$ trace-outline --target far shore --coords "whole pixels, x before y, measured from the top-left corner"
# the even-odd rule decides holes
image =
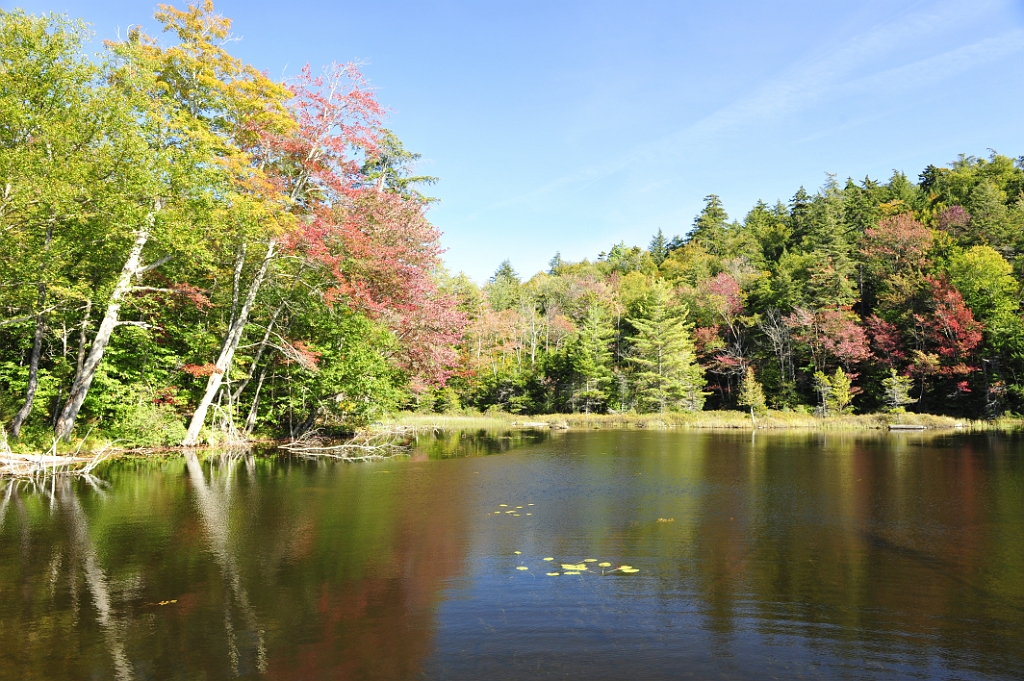
[[[516,415],[499,412],[472,414],[442,414],[402,412],[384,421],[382,425],[446,430],[520,428],[545,428],[579,430],[608,429],[687,429],[854,431],[870,430],[887,431],[891,425],[920,426],[927,430],[994,430],[1011,431],[1024,428],[1024,419],[1017,417],[1005,417],[990,421],[974,420],[927,414],[905,413],[898,418],[892,414],[878,413],[821,417],[793,411],[771,411],[752,420],[748,411],[718,411],[654,413],[650,414],[621,413],[617,414],[568,414]]]

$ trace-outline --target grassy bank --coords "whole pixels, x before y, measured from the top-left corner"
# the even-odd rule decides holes
[[[577,429],[649,429],[669,428],[692,429],[749,429],[753,428],[749,414],[738,411],[706,411],[697,413],[635,414],[558,414],[527,416],[499,413],[477,414],[439,414],[399,413],[384,424],[448,430],[516,428],[529,426]],[[841,430],[883,430],[896,421],[889,414],[871,414],[836,416],[821,418],[808,414],[772,411],[756,420],[756,429],[791,429],[828,431]],[[977,421],[925,414],[902,414],[901,424],[924,426],[929,429],[1012,430],[1024,428],[1024,420],[1017,418],[1006,418],[993,421]]]

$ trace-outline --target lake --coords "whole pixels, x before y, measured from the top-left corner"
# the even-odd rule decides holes
[[[118,460],[99,469],[95,480],[0,483],[0,678],[37,679],[681,679],[1024,679],[1024,438],[1004,434],[716,433],[664,431],[565,432],[453,433],[420,436],[410,457],[358,464],[258,454]]]

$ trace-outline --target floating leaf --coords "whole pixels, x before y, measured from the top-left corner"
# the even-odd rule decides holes
[[[524,507],[522,506],[517,506],[514,508],[518,509],[522,509]]]
[[[548,576],[558,576],[562,573],[556,572],[549,572],[545,574]]]
[[[507,504],[499,504],[499,507],[507,507]]]
[[[527,566],[519,566],[515,569],[522,571],[525,571],[529,569]]]
[[[632,568],[622,568],[620,571],[623,573],[629,574],[638,573],[640,569]]]
[[[520,514],[516,513],[514,513],[513,516],[516,517],[520,517]]]
[[[584,564],[562,564],[561,566],[563,570],[572,570],[579,571],[586,570],[589,568]]]
[[[600,565],[599,566],[603,568],[611,567],[611,563],[607,562],[602,562],[598,564]]]
[[[588,559],[584,559],[583,563],[590,563],[597,562],[597,559],[589,558]]]
[[[501,514],[501,512],[499,511],[495,511],[494,514]]]
[[[628,565],[622,565],[617,568],[619,570],[627,570],[632,569],[632,566]]]
[[[527,516],[532,516],[532,513],[526,513]]]
[[[542,560],[547,561],[552,561],[554,560],[553,557],[546,557]]]
[[[517,555],[521,555],[522,552],[520,551],[514,551],[514,554]]]
[[[528,503],[527,506],[533,506],[536,504],[530,503]]]
[[[563,573],[566,575],[578,575],[581,573],[578,571],[567,571]]]

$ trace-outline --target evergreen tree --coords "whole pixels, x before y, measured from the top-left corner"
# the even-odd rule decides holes
[[[901,414],[905,412],[905,405],[917,402],[909,394],[913,384],[913,379],[908,376],[898,375],[896,369],[890,368],[889,376],[882,381],[885,392],[884,401],[886,411],[897,415],[897,423],[899,423]]]
[[[386,129],[382,129],[374,152],[368,156],[362,168],[365,181],[379,191],[388,191],[426,203],[435,203],[438,199],[424,196],[416,189],[416,185],[432,185],[438,182],[439,178],[432,176],[413,175],[416,163],[423,155],[407,151],[402,143],[394,133]]]
[[[744,378],[741,383],[738,399],[738,404],[749,407],[752,423],[756,424],[756,415],[763,414],[767,412],[766,399],[762,385],[757,380],[753,367],[748,365]]]
[[[852,377],[845,372],[842,367],[838,367],[834,375],[830,377],[822,371],[815,372],[814,376],[815,388],[819,395],[820,401],[819,408],[821,416],[840,415],[852,413],[852,400],[858,389],[852,386]]]
[[[667,256],[669,251],[668,247],[668,243],[662,231],[659,227],[658,233],[652,239],[648,249],[651,256],[655,263],[660,266]]]
[[[704,399],[703,388],[705,384],[702,368],[697,364],[694,346],[690,333],[692,327],[684,322],[685,309],[679,310],[680,314],[672,315],[668,309],[669,293],[667,286],[659,282],[654,285],[646,319],[628,319],[637,332],[632,340],[635,353],[629,360],[637,367],[636,386],[640,410],[664,412],[676,409],[696,411],[702,408]]]
[[[569,401],[574,411],[583,411],[587,413],[604,411],[607,407],[612,376],[611,370],[612,356],[610,345],[614,331],[607,314],[599,304],[592,304],[589,309],[576,336],[570,344],[568,352],[572,375],[572,391]]]
[[[725,239],[728,226],[728,216],[722,204],[721,199],[717,195],[711,194],[704,198],[705,206],[699,215],[695,218],[693,228],[688,238],[688,243],[698,243],[710,252],[721,256],[725,248]]]
[[[510,261],[506,259],[500,265],[485,287],[485,291],[489,302],[492,309],[497,312],[518,307],[521,295],[521,281],[519,276],[511,266]]]

